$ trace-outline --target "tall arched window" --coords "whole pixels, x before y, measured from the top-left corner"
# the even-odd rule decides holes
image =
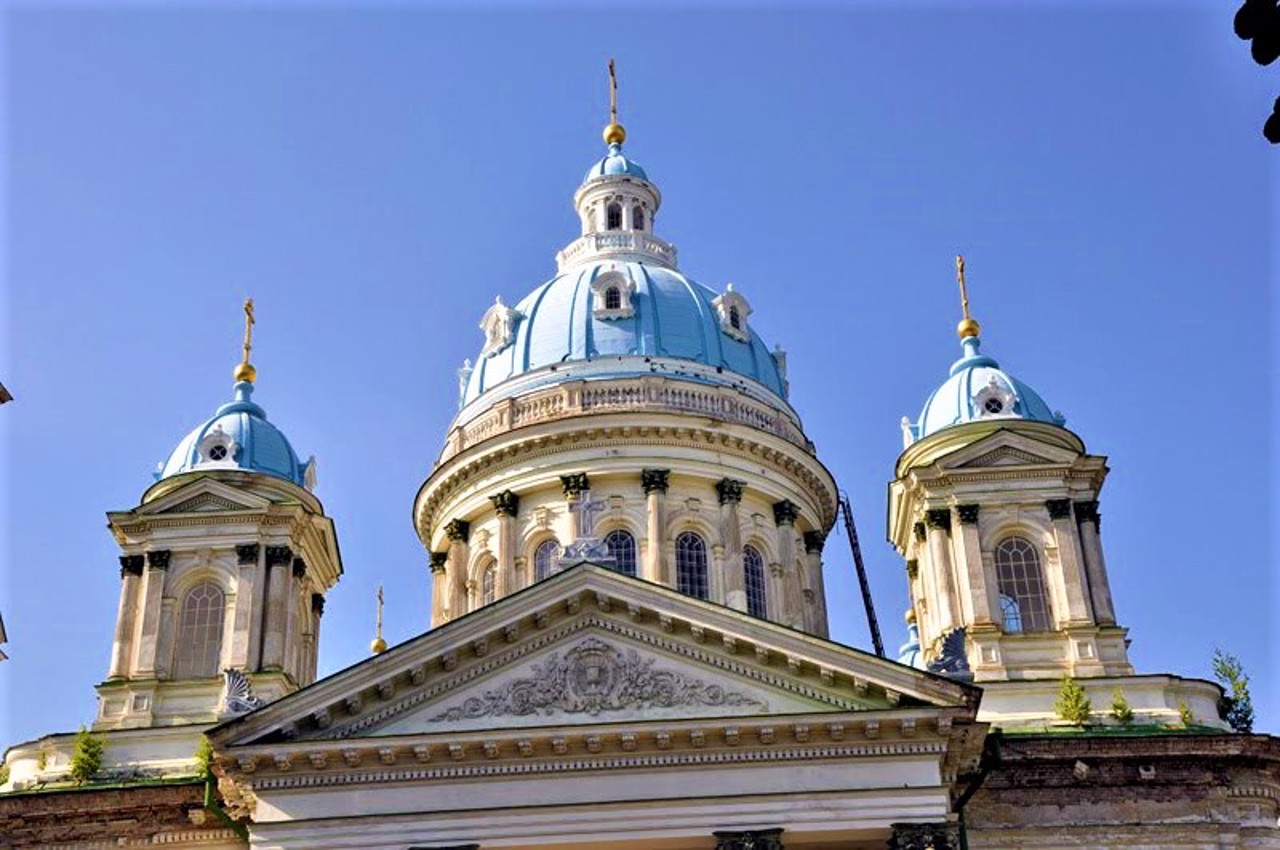
[[[624,530],[615,530],[610,532],[605,536],[604,541],[610,555],[614,560],[617,571],[633,576],[636,576],[636,547],[634,538],[630,533]]]
[[[736,330],[741,330],[741,317],[739,309],[735,306],[731,306],[728,311],[729,323],[732,328]]]
[[[619,230],[622,226],[622,208],[620,204],[616,203],[609,203],[606,208],[606,230]]]
[[[553,538],[540,543],[534,552],[534,566],[535,580],[543,580],[552,574],[556,560],[559,554],[560,547],[558,541]]]
[[[604,291],[604,305],[606,310],[621,310],[622,302],[620,290],[617,287],[611,286]]]
[[[496,584],[496,565],[490,562],[483,571],[481,579],[481,605],[487,605],[495,602]]]
[[[634,230],[645,230],[645,213],[643,207],[639,204],[634,204],[632,211],[632,226]]]
[[[708,599],[708,575],[706,545],[700,536],[692,532],[683,532],[676,539],[676,559],[677,589],[681,592],[702,599]]]
[[[1004,631],[1009,632],[1051,631],[1052,625],[1040,562],[1036,548],[1022,537],[1009,537],[996,547],[995,560]]]
[[[744,579],[748,610],[749,615],[764,619],[767,615],[767,603],[764,560],[758,550],[748,544],[743,550]]]
[[[222,591],[215,583],[207,581],[199,584],[188,592],[182,603],[180,610],[174,671],[174,678],[197,678],[218,676],[223,629],[224,607],[224,596]]]

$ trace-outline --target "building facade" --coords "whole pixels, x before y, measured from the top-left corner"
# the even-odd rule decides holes
[[[319,682],[315,662],[326,592],[343,573],[334,525],[314,495],[315,474],[251,398],[257,373],[249,363],[251,304],[234,399],[179,443],[136,508],[108,515],[122,554],[118,622],[95,728],[108,746],[103,770],[83,787],[64,784],[73,737],[60,734],[9,749],[0,810],[0,846],[166,846],[285,848],[599,847],[745,850],[763,848],[1280,847],[1280,750],[1274,737],[1232,733],[1218,712],[1222,693],[1212,682],[1135,672],[1107,577],[1098,507],[1107,467],[1036,393],[980,351],[979,328],[965,306],[961,356],[905,435],[889,491],[889,539],[903,556],[910,592],[909,639],[898,662],[830,641],[821,554],[836,515],[837,488],[788,399],[787,357],[754,330],[747,293],[690,281],[657,227],[662,193],[627,153],[616,113],[605,131],[606,150],[573,195],[581,232],[556,255],[556,274],[513,305],[497,300],[481,316],[481,351],[459,371],[459,410],[414,504],[414,525],[431,567],[429,630]],[[1101,711],[1067,723],[1054,707],[1064,676],[1080,684],[1098,707],[1122,691],[1134,713],[1125,724]]]

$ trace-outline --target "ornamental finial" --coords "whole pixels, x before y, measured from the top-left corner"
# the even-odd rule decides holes
[[[609,64],[610,94],[610,122],[606,127],[603,134],[604,140],[608,145],[621,144],[625,141],[626,135],[625,130],[618,121],[617,112],[617,81],[614,61],[611,57]]]
[[[256,369],[250,362],[250,356],[252,345],[252,329],[255,322],[253,298],[246,298],[243,307],[245,318],[242,361],[235,369],[233,375],[236,382],[247,382],[252,383],[256,377]]]
[[[970,316],[965,276],[965,261],[963,255],[956,255],[956,267],[957,279],[960,289],[963,317],[957,328],[957,333],[962,340],[971,337],[978,337],[980,333],[980,324]]]
[[[380,654],[387,649],[387,644],[382,635],[383,609],[384,604],[383,587],[379,585],[376,596],[377,603],[376,612],[376,635],[370,646],[371,652],[376,655]]]

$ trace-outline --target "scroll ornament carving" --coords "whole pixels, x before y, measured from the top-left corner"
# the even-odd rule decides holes
[[[595,638],[588,638],[561,655],[556,653],[542,663],[533,665],[532,675],[512,681],[496,689],[474,697],[431,718],[430,722],[445,722],[484,717],[571,714],[595,715],[632,709],[647,709],[686,706],[754,706],[767,711],[766,703],[741,693],[727,690],[719,685],[706,683],[676,671],[656,668],[654,659],[641,658],[634,650],[624,651]]]

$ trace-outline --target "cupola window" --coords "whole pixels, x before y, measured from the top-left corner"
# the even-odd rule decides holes
[[[1002,400],[996,397],[986,398],[983,404],[983,409],[989,414],[998,414],[1004,411],[1004,405]]]
[[[606,310],[617,310],[621,308],[621,295],[617,287],[611,286],[605,290],[604,306]]]
[[[610,556],[614,562],[614,568],[618,571],[632,576],[636,576],[636,547],[634,538],[628,531],[618,529],[610,532],[605,536],[604,541]]]
[[[1050,631],[1052,626],[1038,551],[1030,542],[1020,537],[1009,537],[996,547],[995,559],[1004,630],[1009,633]]]
[[[728,284],[724,293],[713,300],[712,304],[717,313],[722,331],[732,338],[744,342],[749,341],[748,317],[751,312],[751,307],[745,298],[735,290],[732,284]]]
[[[508,346],[514,338],[516,322],[521,315],[518,311],[505,305],[499,296],[482,317],[479,326],[485,336],[485,344],[482,353],[486,356],[493,356]]]
[[[559,556],[560,548],[558,541],[553,538],[543,541],[536,549],[534,555],[534,568],[535,580],[541,580],[547,578],[552,574],[556,560]]]
[[[764,561],[759,551],[752,546],[748,545],[743,548],[744,576],[748,610],[749,615],[759,618],[765,618],[767,614],[767,604]]]
[[[632,209],[632,226],[634,230],[641,231],[645,229],[645,212],[643,207],[639,204],[635,204]]]
[[[225,604],[223,591],[213,582],[206,581],[197,585],[187,593],[180,608],[174,676],[179,679],[212,677],[218,675],[220,658]]]
[[[198,465],[234,466],[234,459],[238,446],[234,439],[224,431],[219,423],[200,440],[197,446],[197,450],[199,457]]]
[[[974,408],[978,418],[1016,416],[1014,406],[1016,402],[1016,397],[1009,387],[994,374],[989,377],[987,383],[973,396]]]
[[[708,599],[708,578],[706,544],[700,536],[692,532],[683,532],[675,540],[676,556],[677,588],[679,592],[701,599]]]
[[[730,327],[736,330],[741,330],[741,313],[737,306],[730,306],[728,313],[729,317],[729,323]]]
[[[622,208],[620,204],[616,203],[609,203],[606,208],[606,230],[620,230],[622,227]]]
[[[223,444],[217,444],[210,447],[208,454],[210,460],[217,461],[225,460],[229,454],[227,446]]]
[[[485,605],[492,604],[495,600],[496,586],[496,564],[490,563],[483,572],[481,583],[481,603]]]
[[[596,319],[613,320],[631,317],[635,311],[632,301],[634,285],[628,276],[616,270],[611,270],[598,275],[591,283],[593,295],[593,315]]]

